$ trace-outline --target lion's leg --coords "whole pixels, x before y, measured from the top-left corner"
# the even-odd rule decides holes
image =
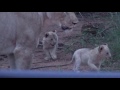
[[[99,67],[98,69],[96,65],[95,67],[95,64],[91,62],[90,58],[88,61],[88,66],[92,69],[96,71],[99,71]]]
[[[15,60],[14,54],[12,53],[8,55],[10,63],[10,68],[12,69],[16,69]]]
[[[81,60],[80,56],[75,56],[75,64],[74,62],[73,70],[78,72],[79,71],[80,63],[81,65]]]
[[[50,50],[51,58],[55,60],[56,59],[57,59],[56,51],[57,49],[55,46],[54,48]]]
[[[45,50],[44,48],[45,56],[45,58],[43,59],[48,60],[52,57],[50,57],[50,53],[49,50]]]
[[[30,65],[32,61],[32,52],[34,51],[29,48],[16,47],[14,51],[14,55],[16,60],[15,65],[16,63],[16,69],[21,70],[19,69],[24,70],[30,69]]]
[[[98,71],[100,71],[101,66],[102,62],[101,61],[98,65]]]

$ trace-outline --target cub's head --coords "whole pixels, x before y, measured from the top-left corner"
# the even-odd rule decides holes
[[[45,39],[47,43],[51,46],[53,46],[58,42],[58,38],[56,30],[52,30],[54,31],[47,32],[45,35]]]
[[[104,45],[100,45],[98,48],[98,52],[99,50],[100,56],[101,54],[103,58],[111,59],[111,54],[110,50],[108,46],[108,44],[102,44]]]

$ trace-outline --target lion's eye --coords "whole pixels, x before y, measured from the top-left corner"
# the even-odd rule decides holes
[[[110,54],[108,53],[107,51],[106,55]]]

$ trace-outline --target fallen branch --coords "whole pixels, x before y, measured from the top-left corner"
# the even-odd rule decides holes
[[[42,68],[53,67],[59,67],[57,66],[61,67],[59,66],[65,66],[70,64],[71,63],[67,63],[65,64],[53,65],[49,66],[51,65],[47,66],[43,66],[32,68],[31,69],[31,70],[36,69]]]

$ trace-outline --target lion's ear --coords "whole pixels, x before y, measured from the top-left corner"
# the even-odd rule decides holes
[[[57,33],[57,30],[53,30],[54,33]]]
[[[104,45],[109,45],[106,43],[104,43]]]
[[[46,12],[47,17],[50,19],[52,18],[53,14],[52,12]]]
[[[100,52],[105,48],[103,46],[99,46],[98,51]]]
[[[46,39],[49,35],[49,33],[46,33],[45,35]]]

